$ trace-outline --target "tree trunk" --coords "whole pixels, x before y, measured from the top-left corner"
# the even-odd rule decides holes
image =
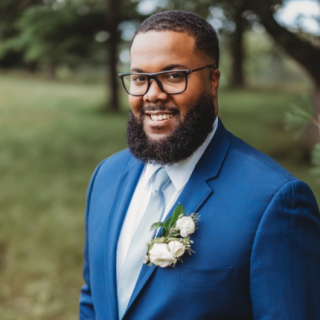
[[[35,74],[38,69],[38,65],[37,62],[32,62],[27,65],[27,69],[31,74]]]
[[[295,34],[289,31],[285,28],[277,24],[272,15],[267,19],[265,18],[261,19],[267,31],[280,46],[282,46],[285,51],[300,64],[303,66],[312,78],[315,83],[320,83],[320,48],[314,46],[309,42],[300,38]]]
[[[267,31],[279,45],[307,71],[312,79],[314,84],[314,91],[312,97],[312,104],[315,119],[319,119],[320,111],[320,48],[314,45],[310,42],[300,38],[294,33],[279,25],[274,19],[272,10],[270,8],[269,2],[258,3],[262,5],[255,7],[254,11],[259,15],[260,20],[265,27]],[[310,153],[314,145],[319,139],[319,133],[315,124],[311,124],[306,130],[301,140],[304,148]]]
[[[244,79],[243,69],[244,57],[244,48],[243,44],[244,32],[244,26],[243,19],[241,15],[242,12],[240,10],[235,13],[234,21],[236,25],[236,29],[232,36],[231,41],[232,66],[231,79],[231,86],[234,87],[241,88],[245,86]]]
[[[117,69],[118,55],[118,44],[119,40],[117,28],[118,28],[119,16],[119,11],[118,4],[119,0],[108,0],[109,4],[107,10],[107,17],[109,25],[110,36],[109,45],[109,59],[108,63],[109,79],[107,85],[109,89],[109,97],[108,102],[107,109],[115,112],[119,112],[118,85]]]
[[[52,81],[56,80],[57,76],[56,77],[56,72],[58,64],[55,62],[51,62],[48,67],[48,71],[47,75],[49,80]]]

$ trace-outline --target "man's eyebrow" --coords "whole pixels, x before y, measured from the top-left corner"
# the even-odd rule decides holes
[[[165,67],[160,71],[163,71],[170,70],[178,68],[181,69],[188,69],[185,65],[177,64],[171,64]]]
[[[141,69],[137,68],[133,68],[130,70],[132,72],[143,73],[145,72]]]
[[[172,64],[168,65],[158,71],[163,71],[172,70],[177,68],[182,69],[188,69],[185,65],[177,64]],[[131,72],[143,73],[147,73],[146,72],[139,68],[133,68],[132,67]]]

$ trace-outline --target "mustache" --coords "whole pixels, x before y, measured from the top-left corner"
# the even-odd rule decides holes
[[[173,107],[167,107],[162,105],[150,106],[152,105],[144,107],[143,107],[141,111],[141,114],[144,114],[148,111],[165,111],[169,112],[173,114],[179,114],[180,112],[181,111],[177,108]]]

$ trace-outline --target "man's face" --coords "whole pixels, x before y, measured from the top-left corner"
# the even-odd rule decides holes
[[[188,77],[188,85],[187,90],[182,93],[175,95],[169,95],[162,91],[154,80],[152,80],[148,91],[144,96],[139,97],[129,96],[129,101],[133,115],[142,126],[145,133],[148,138],[153,141],[164,140],[173,133],[180,123],[184,121],[186,115],[190,109],[197,105],[198,101],[205,96],[206,100],[211,99],[215,109],[215,114],[217,114],[217,101],[216,101],[219,78],[219,70],[213,71],[213,68],[206,68],[202,70],[192,73]],[[163,32],[149,31],[150,32],[138,34],[135,38],[131,48],[131,72],[140,72],[151,73],[168,70],[189,69],[196,69],[214,63],[209,57],[205,57],[195,50],[195,39],[187,33],[167,31]]]

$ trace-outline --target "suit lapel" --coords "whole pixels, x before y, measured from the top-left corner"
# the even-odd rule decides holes
[[[132,159],[132,164],[128,166],[128,170],[119,176],[115,189],[116,190],[114,199],[112,200],[114,204],[110,212],[106,235],[105,267],[107,284],[106,284],[108,292],[109,301],[113,309],[115,319],[118,319],[117,285],[116,261],[117,245],[122,225],[129,205],[143,168],[143,164],[135,159]]]
[[[172,215],[175,207],[180,203],[185,207],[186,213],[198,212],[207,199],[209,198],[214,191],[210,187],[207,182],[212,179],[218,176],[225,159],[231,143],[231,136],[225,129],[221,121],[219,120],[218,128],[216,133],[197,165],[183,191],[169,213],[168,218]],[[156,266],[148,267],[143,265],[136,285],[124,316],[125,317],[128,311],[138,296],[141,291],[156,269]]]

